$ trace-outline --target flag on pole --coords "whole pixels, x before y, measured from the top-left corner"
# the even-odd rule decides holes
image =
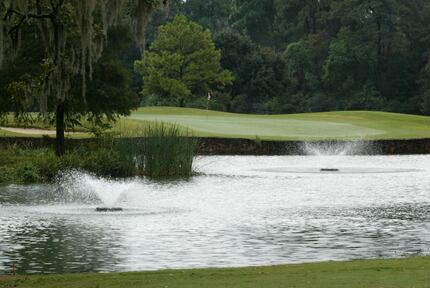
[[[211,92],[208,92],[207,103],[207,110],[209,110],[209,106],[211,98],[212,97]]]

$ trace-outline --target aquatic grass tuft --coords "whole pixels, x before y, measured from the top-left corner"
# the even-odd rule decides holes
[[[197,150],[198,142],[189,132],[176,125],[172,125],[163,123],[153,123],[145,126],[135,128],[122,133],[120,137],[118,150],[121,155],[134,163],[138,173],[154,178],[169,177],[190,177],[193,173],[193,161]]]

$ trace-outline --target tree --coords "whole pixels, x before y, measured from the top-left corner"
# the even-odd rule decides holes
[[[233,0],[208,0],[204,1],[198,0],[187,0],[183,5],[183,12],[190,20],[198,23],[204,27],[210,29],[214,33],[216,33],[228,26],[229,20],[233,10]]]
[[[294,83],[294,86],[301,90],[306,90],[306,73],[309,69],[311,65],[310,60],[309,52],[304,45],[300,42],[296,42],[289,45],[284,53],[284,58],[286,59],[287,63],[288,78]]]
[[[149,14],[161,4],[167,4],[167,0],[124,0],[120,1],[82,0],[18,0],[14,1],[0,1],[0,67],[4,61],[5,54],[11,58],[6,61],[13,61],[19,50],[23,29],[33,29],[35,37],[33,41],[39,41],[43,47],[44,55],[43,60],[40,64],[42,68],[40,74],[26,82],[22,81],[14,83],[15,91],[26,92],[26,98],[34,97],[38,100],[42,112],[47,112],[51,106],[55,113],[56,121],[56,152],[59,157],[64,153],[64,141],[65,115],[68,103],[72,103],[77,94],[72,92],[72,84],[79,76],[81,89],[80,95],[86,103],[87,79],[91,80],[94,66],[100,58],[107,38],[108,29],[119,21],[124,6],[129,13],[128,17],[134,25],[134,34],[142,54],[145,47],[145,27],[149,20]]]
[[[274,0],[235,0],[236,4],[235,10],[231,17],[232,27],[238,31],[249,36],[254,41],[260,44],[267,45],[273,44],[273,36],[276,13]]]
[[[425,21],[420,22],[420,10],[425,2],[421,1],[379,0],[364,1],[354,0],[342,1],[336,0],[332,6],[331,17],[336,18],[343,29],[349,29],[353,37],[358,40],[361,50],[366,51],[367,61],[372,63],[373,68],[369,77],[372,86],[387,102],[387,109],[402,112],[416,112],[416,105],[411,105],[410,100],[414,98],[417,88],[415,71],[419,71],[417,64],[423,51],[419,46],[414,47],[413,42],[418,43],[416,37],[422,35]]]
[[[225,105],[225,110],[239,112],[270,112],[271,108],[265,103],[274,102],[275,98],[282,96],[285,89],[285,63],[280,54],[269,48],[262,48],[253,42],[249,37],[229,29],[221,32],[215,37],[216,46],[223,51],[221,61],[222,65],[233,72],[235,77],[235,82],[227,90],[230,95],[230,99]]]
[[[420,76],[418,83],[420,84],[419,103],[421,112],[426,115],[430,115],[430,51],[426,56],[427,59],[426,64],[422,70]]]
[[[182,54],[162,52],[167,56],[152,59],[154,70],[151,77],[145,76],[144,98],[147,104],[206,106],[206,90],[215,90],[211,108],[230,111],[263,113],[323,111],[341,109],[379,109],[398,112],[423,113],[426,105],[428,76],[426,70],[430,48],[430,2],[426,0],[223,0],[169,0],[169,10],[161,9],[155,11],[146,31],[148,42],[144,42],[143,28],[149,20],[149,13],[161,0],[64,0],[59,17],[68,35],[64,61],[54,65],[51,56],[54,46],[45,45],[44,35],[54,35],[45,32],[50,20],[44,17],[59,0],[0,0],[0,37],[8,41],[0,41],[0,55],[5,55],[3,69],[0,73],[0,110],[22,112],[26,110],[35,111],[39,87],[48,87],[46,73],[64,62],[66,78],[70,78],[70,87],[65,104],[66,116],[77,111],[98,119],[90,110],[99,111],[125,111],[125,102],[134,103],[136,96],[129,93],[130,87],[136,94],[143,84],[143,77],[132,73],[134,61],[141,57],[140,52],[151,47],[159,27],[173,20],[180,13],[213,32],[216,47],[221,50],[221,66],[233,72],[236,81],[219,91],[223,84],[200,85],[199,81],[177,81],[178,77],[166,65],[182,65]],[[131,33],[138,45],[122,47],[120,53],[111,53],[109,46],[130,41],[117,37]],[[106,33],[116,23],[130,27],[123,33]],[[48,98],[48,111],[54,111],[58,102],[51,91]],[[40,3],[44,6],[40,12],[43,19],[36,18],[35,3]],[[10,4],[28,17],[11,12],[5,15]],[[86,50],[86,67],[81,74],[82,50]],[[92,48],[84,49],[81,43],[87,43],[92,38]],[[94,27],[83,33],[74,33],[82,27]],[[144,65],[136,64],[136,68],[144,75]],[[117,80],[121,87],[112,85],[113,80],[109,74]],[[196,41],[194,37],[183,37],[184,41]],[[127,90],[121,103],[121,89]],[[22,95],[37,96],[30,100]],[[90,7],[94,13],[89,13],[85,7]],[[110,107],[97,105],[102,102]],[[132,74],[132,83],[128,79]]]
[[[215,48],[210,32],[199,25],[189,20],[184,15],[179,15],[172,22],[160,27],[159,35],[152,44],[143,61],[137,61],[135,65],[137,71],[143,75],[144,82],[143,91],[143,96],[153,100],[152,104],[177,105],[181,107],[200,104],[205,98],[208,92],[219,90],[232,83],[233,79],[231,72],[222,68],[220,64],[221,52]]]
[[[288,0],[290,1],[277,0],[275,4],[277,13],[276,22],[276,32],[279,38],[289,41],[299,41],[305,36],[316,33],[324,28],[324,19],[321,14],[322,14],[327,10],[328,4],[328,0]]]
[[[253,99],[255,94],[251,86],[254,81],[254,77],[259,68],[262,66],[262,59],[258,47],[250,38],[230,29],[221,31],[215,38],[216,47],[222,51],[221,64],[228,69],[234,74],[235,80],[233,84],[227,88],[230,96],[229,99],[225,99],[223,105],[225,110],[230,112],[234,111],[239,112],[252,111]]]
[[[10,85],[15,82],[27,83],[41,74],[42,70],[40,63],[43,58],[43,48],[41,44],[34,40],[34,32],[30,29],[21,30],[21,37],[19,53],[13,62],[9,61],[4,61],[2,69],[0,69],[0,114],[5,114],[9,112],[15,112],[15,116],[20,119],[25,119],[25,115],[24,111],[33,110],[35,107],[33,99],[25,99],[25,93],[18,94],[14,96]]]
[[[69,99],[66,105],[69,111],[75,114],[79,117],[84,116],[88,122],[92,123],[95,128],[108,126],[105,120],[111,121],[115,121],[118,115],[125,116],[130,114],[130,110],[138,107],[139,103],[139,96],[133,82],[132,76],[133,66],[129,64],[139,57],[138,49],[133,40],[133,36],[129,28],[125,25],[121,26],[116,26],[109,29],[108,36],[109,40],[101,56],[94,68],[92,79],[87,86],[85,102],[81,96],[80,91],[79,79],[75,79],[78,85],[71,89],[71,94],[75,95]]]
[[[172,21],[177,15],[181,14],[184,9],[184,5],[187,3],[182,0],[169,0],[169,4],[168,9],[160,9],[156,10],[152,13],[151,18],[146,29],[146,41],[147,41],[145,49],[148,49],[150,45],[155,39],[157,36],[159,27],[167,23]],[[133,63],[135,59],[134,58]]]

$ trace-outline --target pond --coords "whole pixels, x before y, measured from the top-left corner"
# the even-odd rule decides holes
[[[187,181],[155,182],[145,179],[107,180],[76,172],[65,174],[56,185],[0,186],[0,274],[8,273],[14,263],[20,273],[42,273],[151,270],[170,268],[222,267],[311,262],[316,261],[408,256],[429,254],[430,245],[430,156],[415,156],[223,156],[199,157],[195,165],[200,174]],[[98,206],[123,207],[123,212],[94,212]]]

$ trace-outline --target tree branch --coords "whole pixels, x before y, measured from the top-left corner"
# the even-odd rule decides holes
[[[48,14],[37,14],[31,13],[25,14],[21,12],[11,8],[12,9],[8,9],[4,18],[4,20],[7,20],[8,16],[12,15],[10,14],[15,14],[21,16],[25,18],[34,18],[39,19],[50,18],[52,17],[52,13]]]
[[[38,14],[30,13],[26,14],[12,8],[9,8],[6,13],[4,17],[4,21],[5,21],[13,14],[17,15],[21,17],[17,24],[12,27],[8,32],[9,36],[10,35],[16,31],[22,26],[26,19],[32,18],[37,19],[48,19],[52,18],[52,13],[50,14]]]
[[[14,32],[18,30],[19,28],[24,22],[26,18],[25,16],[22,16],[20,20],[17,25],[13,26],[8,32],[9,36],[10,35]]]

